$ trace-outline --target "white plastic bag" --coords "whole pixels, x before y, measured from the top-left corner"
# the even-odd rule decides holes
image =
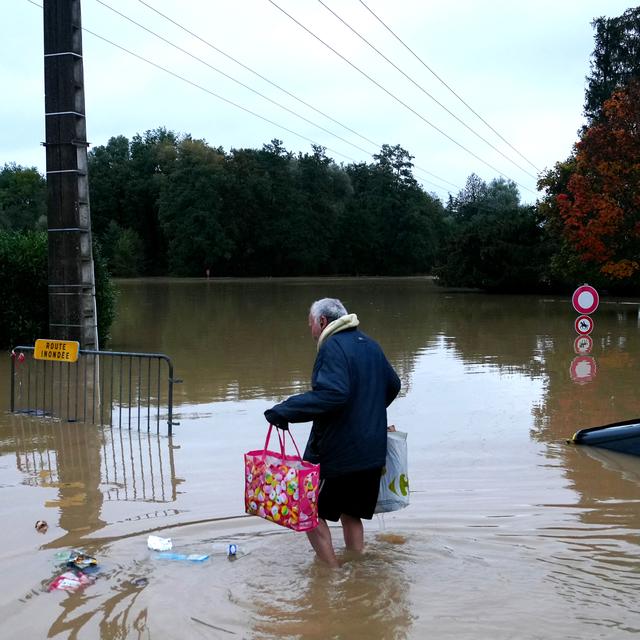
[[[389,431],[387,435],[387,452],[386,463],[381,476],[378,499],[374,513],[384,513],[399,510],[409,505],[408,457],[407,444],[407,433],[399,431]]]
[[[148,536],[147,544],[149,549],[162,552],[172,550],[172,542],[171,538],[162,538],[158,536],[152,535]]]

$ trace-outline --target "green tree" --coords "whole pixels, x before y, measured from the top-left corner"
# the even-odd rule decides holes
[[[471,174],[468,178],[464,188],[454,197],[450,197],[448,208],[448,214],[457,218],[469,218],[477,214],[480,210],[484,208],[484,203],[487,197],[488,191],[488,186],[485,181],[475,174]]]
[[[34,230],[47,228],[46,187],[46,181],[35,167],[27,168],[19,166],[14,163],[5,165],[0,171],[0,229],[11,230]]]
[[[488,185],[472,174],[466,186],[451,203],[448,238],[440,255],[440,262],[434,273],[438,276],[438,283],[445,286],[470,287],[499,292],[540,290],[550,285],[547,269],[550,252],[546,233],[535,208],[521,205],[516,186],[501,179],[494,180]]]
[[[166,245],[158,218],[160,192],[164,182],[173,169],[177,155],[178,135],[164,127],[134,135],[130,142],[124,135],[111,138],[106,146],[93,149],[89,155],[90,188],[93,226],[97,237],[102,242],[112,220],[124,229],[131,229],[138,238],[142,239],[144,251],[143,262],[145,275],[163,274],[166,268]]]
[[[300,260],[300,254],[308,249],[305,242],[308,219],[302,203],[302,194],[298,188],[298,163],[293,153],[285,149],[281,140],[274,139],[269,144],[265,144],[258,155],[260,168],[268,178],[262,205],[264,209],[263,227],[265,235],[262,242],[264,252],[263,267],[267,275],[277,275],[303,274],[304,259]]]
[[[233,241],[232,269],[235,275],[303,275],[308,264],[307,254],[311,249],[308,239],[309,215],[305,209],[303,192],[300,188],[300,169],[298,159],[282,145],[281,141],[274,139],[260,150],[231,150],[227,165],[227,178],[224,188],[225,211],[229,219],[229,234]]]
[[[598,287],[622,290],[639,277],[638,233],[636,224],[638,200],[638,147],[637,139],[638,117],[636,104],[640,74],[640,8],[633,8],[616,18],[597,18],[592,22],[595,32],[590,74],[587,78],[584,108],[587,124],[580,132],[580,139],[567,160],[558,163],[539,177],[538,186],[544,193],[537,206],[548,237],[552,254],[549,271],[554,286],[568,289],[577,283],[587,281]]]
[[[351,184],[346,173],[327,156],[325,148],[313,145],[312,153],[300,154],[292,168],[295,179],[295,188],[299,195],[298,211],[295,222],[297,228],[289,230],[288,253],[291,259],[289,264],[292,270],[310,275],[327,274],[335,272],[334,257],[339,250],[336,244],[338,229],[338,221],[345,208],[346,202],[352,192]]]
[[[120,227],[128,227],[134,224],[135,214],[131,209],[131,190],[132,172],[129,140],[124,136],[111,137],[106,145],[93,148],[90,152],[88,158],[91,206],[92,230],[95,236],[102,239],[112,221]],[[108,243],[102,242],[106,249]]]
[[[229,236],[233,246],[233,250],[226,274],[233,275],[259,275],[266,274],[269,261],[267,221],[267,203],[270,181],[268,173],[260,167],[259,151],[250,149],[232,149],[227,160],[224,190],[225,210],[228,221]]]
[[[640,7],[627,9],[621,16],[612,18],[599,17],[592,22],[595,32],[595,44],[590,66],[592,70],[587,78],[585,97],[584,113],[590,124],[601,119],[604,102],[611,97],[615,90],[623,88],[634,78],[640,78]]]
[[[46,232],[21,232],[0,230],[0,293],[3,303],[0,313],[0,346],[7,348],[19,345],[30,345],[38,338],[48,337],[48,289],[47,236]],[[108,340],[111,325],[115,315],[115,303],[116,293],[98,247],[94,245],[94,257],[96,292],[96,303],[98,314],[98,329],[101,346]]]
[[[32,345],[36,338],[45,337],[48,326],[47,236],[46,232],[32,232],[0,231],[0,296],[3,302],[0,312],[0,345],[5,348],[20,344]]]
[[[115,220],[111,220],[108,227],[101,240],[102,253],[111,273],[116,277],[136,277],[144,274],[144,245],[138,234],[132,229],[123,229]]]
[[[392,183],[397,187],[405,186],[412,188],[418,186],[413,174],[413,165],[412,161],[414,157],[406,150],[399,145],[392,146],[385,144],[382,145],[380,153],[372,155],[379,171],[392,177]]]
[[[340,240],[343,271],[348,273],[382,275],[400,275],[429,272],[433,265],[442,230],[443,209],[439,200],[425,193],[419,186],[412,173],[412,156],[400,146],[383,145],[379,154],[374,155],[375,163],[369,164],[361,163],[348,166],[347,170],[353,189],[353,194],[348,203],[340,225]]]
[[[99,243],[93,242],[94,275],[97,316],[97,324],[99,343],[100,347],[104,348],[110,339],[110,333],[111,327],[116,316],[117,300],[117,290],[111,278],[107,263],[103,256]]]
[[[383,243],[385,222],[379,196],[380,185],[373,164],[357,163],[345,167],[353,191],[338,222],[338,230],[334,265],[340,273],[356,275],[379,274],[381,257],[384,250]]]
[[[148,275],[157,275],[166,272],[167,249],[159,218],[160,195],[165,181],[173,170],[178,154],[177,149],[180,138],[177,134],[164,128],[158,128],[133,137],[130,146],[132,175],[130,208],[131,218],[125,226],[134,230],[143,240],[145,247],[145,257]]]
[[[564,225],[560,212],[557,199],[558,195],[567,192],[568,183],[576,168],[576,159],[574,154],[564,161],[556,163],[553,168],[541,174],[538,181],[538,188],[544,194],[537,204],[538,215],[545,230],[550,257],[548,270],[549,280],[554,288],[569,291],[579,282],[589,282],[596,286],[603,284],[603,279],[596,268],[585,265],[576,251],[567,240],[563,232]]]
[[[204,141],[185,138],[177,145],[177,155],[173,169],[164,182],[160,199],[159,217],[164,234],[167,239],[169,272],[173,275],[190,276],[202,276],[208,268],[214,273],[224,269],[226,263],[231,257],[233,247],[225,226],[225,217],[220,185],[224,178],[225,156],[221,149],[212,149]]]

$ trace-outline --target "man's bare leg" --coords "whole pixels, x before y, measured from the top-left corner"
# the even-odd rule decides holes
[[[345,545],[348,550],[358,553],[362,553],[364,549],[364,528],[361,519],[350,516],[346,514],[341,514],[341,520]]]
[[[332,568],[338,568],[340,565],[336,557],[332,543],[331,533],[326,521],[323,519],[319,518],[317,527],[312,530],[307,532],[307,536],[319,559]]]

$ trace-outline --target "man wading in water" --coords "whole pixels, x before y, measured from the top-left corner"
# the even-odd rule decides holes
[[[359,321],[355,314],[349,314],[338,299],[324,298],[313,303],[310,308],[309,323],[312,337],[318,341],[316,358],[312,374],[312,390],[293,396],[264,412],[267,420],[278,428],[287,429],[288,423],[314,421],[303,459],[320,464],[320,487],[318,499],[319,525],[306,534],[318,557],[331,567],[339,567],[327,521],[341,521],[346,549],[359,553],[364,550],[364,531],[362,519],[371,519],[376,505],[382,468],[385,464],[387,440],[387,422],[386,409],[400,391],[400,380],[378,344],[358,329]]]

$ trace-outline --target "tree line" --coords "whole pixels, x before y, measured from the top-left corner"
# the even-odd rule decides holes
[[[500,178],[486,183],[473,174],[462,191],[446,204],[420,186],[413,174],[412,156],[400,146],[384,145],[371,163],[338,165],[318,146],[309,153],[293,155],[276,139],[259,149],[233,149],[227,153],[202,141],[161,128],[128,139],[121,135],[90,151],[89,161],[93,234],[112,274],[121,277],[169,275],[188,276],[383,275],[437,274],[444,284],[502,290],[542,286],[541,275],[544,233],[537,220],[535,207],[522,206],[516,185]],[[34,169],[6,166],[0,173],[0,194],[4,181],[25,181],[28,175],[34,187],[31,199],[20,196],[27,214],[14,219],[13,229],[30,229],[42,224],[44,181]]]
[[[503,291],[565,290],[584,280],[610,291],[636,291],[640,280],[640,82],[640,8],[627,10],[621,17],[594,19],[595,45],[586,86],[584,112],[586,122],[569,157],[538,176],[542,197],[533,205],[522,205],[516,184],[499,178],[486,182],[472,174],[461,191],[444,202],[421,187],[414,176],[411,152],[398,145],[384,145],[369,163],[338,164],[318,145],[306,153],[291,152],[275,139],[257,149],[224,149],[160,127],[132,137],[117,136],[89,152],[92,229],[111,274],[122,277],[167,275],[178,276],[392,275],[435,274],[440,284]],[[6,165],[0,172],[0,228],[16,231],[45,227],[45,182],[35,169]]]
[[[117,137],[91,151],[89,161],[93,229],[116,275],[152,275],[201,276],[208,272],[216,276],[332,275],[336,274],[401,275],[430,271],[434,265],[444,208],[438,199],[422,190],[411,173],[411,156],[401,147],[384,145],[372,162],[340,166],[327,156],[323,148],[314,146],[310,153],[293,154],[276,139],[258,149],[233,149],[227,153],[203,141],[159,128],[131,138]]]

